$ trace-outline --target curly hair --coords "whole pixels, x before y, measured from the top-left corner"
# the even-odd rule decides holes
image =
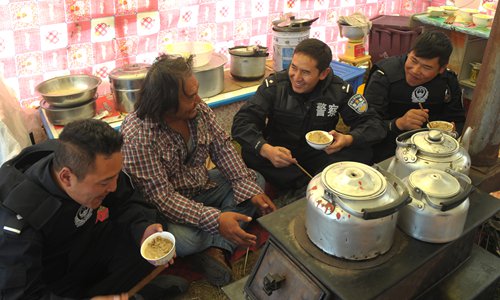
[[[179,105],[179,90],[184,84],[184,79],[188,77],[192,72],[193,57],[192,55],[186,59],[180,56],[162,54],[157,58],[148,72],[139,93],[138,99],[135,105],[136,114],[142,121],[147,117],[151,119],[155,122],[161,122],[162,119],[166,112],[177,112]]]

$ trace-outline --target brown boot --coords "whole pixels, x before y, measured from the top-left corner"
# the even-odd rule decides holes
[[[208,282],[218,287],[226,285],[231,282],[233,276],[231,267],[227,261],[225,255],[225,250],[218,248],[214,247],[210,247],[195,256],[197,262],[203,269],[206,278]]]

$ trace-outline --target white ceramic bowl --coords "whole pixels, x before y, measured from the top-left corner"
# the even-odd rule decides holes
[[[194,55],[193,64],[194,68],[200,67],[208,64],[214,51],[214,49],[211,43],[202,41],[195,41],[191,42],[177,42],[165,45],[165,54],[172,54],[181,55],[186,58],[190,56],[190,55]]]
[[[328,133],[329,132],[319,130],[315,130],[307,133],[305,136],[307,143],[313,148],[317,150],[322,150],[328,146],[333,142],[333,136]],[[324,138],[328,138],[328,141],[323,142],[319,142],[318,139],[318,135],[320,135]]]
[[[152,264],[156,266],[167,264],[175,255],[175,237],[170,232],[162,231],[153,234],[147,238],[145,240],[142,244],[140,250],[142,257]],[[166,240],[170,241],[172,245],[168,251],[165,250],[165,245],[163,244]]]
[[[479,13],[479,10],[470,8],[461,8],[458,12],[458,17],[459,15],[463,23],[471,23],[473,14],[475,14]]]
[[[454,124],[450,122],[444,121],[432,121],[428,123],[427,124],[427,128],[432,129],[439,129],[445,131],[452,132],[454,129]]]
[[[427,12],[430,17],[441,17],[444,13],[444,9],[440,7],[437,7],[431,6],[427,8]]]
[[[439,6],[444,10],[444,14],[450,16],[454,16],[455,14],[459,9],[458,7],[454,6]]]
[[[478,27],[486,27],[490,25],[494,17],[486,14],[473,14],[472,19],[473,17],[473,23]]]

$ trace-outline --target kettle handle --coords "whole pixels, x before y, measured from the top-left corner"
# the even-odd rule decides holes
[[[408,143],[405,143],[404,140],[409,139],[413,134],[424,131],[428,131],[430,129],[426,128],[418,128],[420,129],[410,130],[412,131],[407,131],[399,135],[396,139],[396,143],[398,147],[407,147],[413,144]]]
[[[394,186],[399,192],[399,197],[394,201],[386,205],[377,208],[367,209],[362,209],[363,215],[364,220],[381,218],[393,214],[404,206],[410,203],[412,200],[407,189],[404,184],[399,178],[384,170],[376,164],[373,166],[381,173],[390,180],[394,182]]]
[[[446,203],[440,203],[441,207],[441,211],[446,211],[454,208],[461,204],[473,191],[475,189],[471,182],[470,178],[463,174],[450,169],[446,169],[445,171],[455,176],[460,183],[464,188],[462,192],[448,200]]]

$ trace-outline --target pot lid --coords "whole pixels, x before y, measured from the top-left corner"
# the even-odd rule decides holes
[[[313,19],[295,19],[295,16],[289,16],[288,18],[276,20],[273,21],[273,30],[278,31],[304,31],[309,30],[312,23],[318,19],[318,17],[317,17]]]
[[[449,156],[456,153],[459,149],[459,145],[458,141],[449,135],[442,132],[438,130],[429,130],[415,133],[411,138],[411,142],[418,148],[421,153],[426,155],[433,156],[438,156],[440,157]]]
[[[413,172],[409,175],[408,180],[409,184],[414,188],[418,188],[422,191],[427,195],[431,197],[438,198],[448,198],[452,197],[456,195],[460,192],[460,184],[458,180],[453,176],[444,171],[435,169],[420,169]]]
[[[325,187],[332,192],[342,198],[352,200],[371,200],[379,196],[385,192],[387,183],[386,179],[380,172],[369,166],[361,163],[353,162],[338,162],[326,167],[321,174],[321,180]]]
[[[133,64],[128,64],[114,69],[110,72],[109,77],[114,80],[127,80],[144,79],[148,71],[151,66],[150,64],[142,63],[137,63]]]
[[[212,55],[209,62],[205,65],[199,67],[193,68],[193,72],[198,72],[205,71],[217,68],[227,63],[227,58],[225,55],[218,53],[212,53]]]
[[[259,45],[255,45],[253,46],[237,46],[229,49],[229,53],[232,55],[241,56],[256,57],[267,56],[267,47],[257,46]]]

